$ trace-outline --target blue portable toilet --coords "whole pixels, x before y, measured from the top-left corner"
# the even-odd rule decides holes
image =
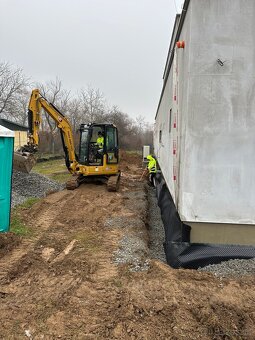
[[[0,125],[0,232],[5,232],[9,231],[10,221],[11,199],[12,177],[13,152],[14,146],[14,132]]]

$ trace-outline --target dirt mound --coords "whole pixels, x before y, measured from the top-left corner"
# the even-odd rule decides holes
[[[120,167],[122,171],[132,171],[136,172],[140,170],[142,167],[142,155],[137,154],[139,153],[132,152],[120,151]]]

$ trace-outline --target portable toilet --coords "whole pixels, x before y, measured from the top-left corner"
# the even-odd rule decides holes
[[[14,146],[14,132],[0,125],[0,232],[5,232],[9,231],[10,221],[11,199],[12,177],[13,152]]]

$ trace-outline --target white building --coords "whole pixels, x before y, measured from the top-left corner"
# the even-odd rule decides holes
[[[220,261],[219,251],[223,259],[239,257],[255,257],[255,100],[255,0],[186,0],[184,4],[182,14],[176,17],[163,79],[163,87],[156,116],[154,140],[154,151],[163,176],[158,177],[157,191],[166,233],[166,255],[173,266],[193,266]],[[194,260],[180,259],[185,252],[192,253],[192,248],[196,253],[196,258],[200,260],[194,264]],[[175,242],[181,242],[179,249]]]

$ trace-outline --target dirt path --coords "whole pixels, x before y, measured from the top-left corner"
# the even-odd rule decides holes
[[[136,258],[143,259],[146,255],[146,246],[148,242],[145,225],[146,219],[146,203],[144,199],[144,183],[138,181],[141,172],[139,159],[133,155],[122,164],[123,174],[120,193],[108,193],[104,185],[87,184],[74,191],[64,191],[52,194],[34,205],[31,209],[21,213],[33,232],[33,236],[26,238],[0,259],[0,339],[177,339],[254,339],[255,309],[254,276],[235,280],[215,278],[212,274],[188,270],[173,270],[158,260],[151,260],[147,270],[131,272],[128,264],[115,264],[115,255],[125,239],[143,240],[143,251],[137,250]]]

